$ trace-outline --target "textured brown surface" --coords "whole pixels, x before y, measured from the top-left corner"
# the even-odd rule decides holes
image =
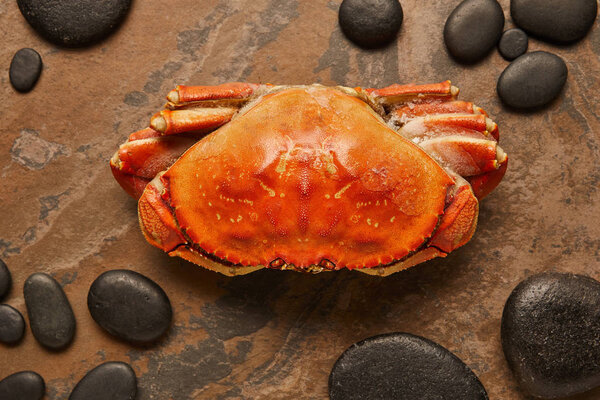
[[[38,37],[21,16],[14,1],[0,3],[0,53],[3,106],[0,110],[0,254],[13,273],[14,286],[6,302],[25,313],[21,287],[28,275],[39,270],[53,274],[63,285],[72,303],[78,324],[74,342],[67,350],[52,354],[39,346],[28,329],[24,342],[14,347],[0,346],[0,378],[22,369],[33,369],[46,378],[49,399],[64,399],[85,372],[106,359],[131,362],[139,378],[140,399],[326,398],[328,372],[340,353],[352,343],[377,333],[404,331],[428,337],[453,351],[477,373],[493,399],[523,399],[502,355],[499,336],[502,307],[512,288],[523,278],[541,270],[572,271],[600,278],[599,154],[600,30],[597,23],[586,39],[570,47],[557,47],[531,40],[530,50],[546,49],[565,58],[570,74],[561,97],[543,111],[525,114],[504,109],[495,94],[496,79],[507,64],[496,51],[476,66],[460,66],[448,57],[441,38],[444,20],[459,0],[402,0],[406,18],[398,41],[386,49],[364,52],[344,39],[337,24],[338,1],[253,0],[247,1],[137,0],[120,31],[95,47],[78,51],[55,48]],[[171,259],[145,243],[137,224],[136,205],[113,180],[107,161],[130,132],[147,125],[150,115],[162,106],[166,93],[178,83],[216,84],[232,80],[279,83],[312,83],[381,86],[397,82],[434,82],[449,78],[462,89],[461,99],[472,100],[487,110],[501,126],[501,144],[512,157],[504,182],[482,203],[479,227],[472,241],[454,254],[384,279],[348,272],[305,275],[289,272],[263,271],[231,280],[178,259]],[[149,348],[132,347],[107,335],[92,321],[86,306],[87,288],[102,271],[128,267],[155,279],[169,295],[175,311],[171,332],[159,345]],[[37,86],[30,94],[19,95],[10,87],[7,71],[12,55],[21,47],[33,47],[42,55],[45,67]],[[600,390],[576,399],[598,399]],[[509,0],[500,1],[508,17]]]

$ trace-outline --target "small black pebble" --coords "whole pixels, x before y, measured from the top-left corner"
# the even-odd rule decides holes
[[[0,261],[0,301],[2,301],[10,290],[12,284],[12,280],[10,272],[7,266],[1,258]]]
[[[507,361],[522,389],[533,396],[549,399],[561,398],[589,390],[600,385],[600,282],[586,276],[560,273],[543,273],[528,278],[520,283],[513,291],[507,301],[503,312],[501,330],[502,345]]]
[[[131,0],[69,0],[65,1],[49,0],[16,0],[21,12],[29,24],[40,34],[48,40],[59,45],[69,47],[77,47],[90,45],[103,39],[113,32],[122,22],[130,9]]]
[[[20,341],[24,335],[25,327],[25,323],[22,314],[17,310],[10,306],[5,304],[0,304],[0,342],[7,344],[14,344]]]
[[[134,371],[129,365],[123,362],[106,362],[96,367],[87,373],[77,384],[69,397],[69,400],[131,400],[135,399],[137,391],[137,379]]]
[[[51,276],[43,273],[34,273],[26,281],[24,287],[24,297],[32,332],[37,341],[48,348],[56,350],[66,347],[72,340],[74,336],[76,324],[74,315],[69,301],[61,287]]]
[[[525,53],[510,63],[500,76],[497,85],[497,92],[502,101],[509,106],[521,109],[540,107],[549,103],[559,95],[566,82],[568,72],[567,67],[563,60],[554,54],[541,51]]]
[[[446,21],[444,29],[444,41],[449,52],[457,61],[465,63],[474,63],[484,58],[497,44],[501,36],[505,21],[503,10],[496,0],[465,0],[454,9]]]
[[[339,24],[344,34],[352,41],[360,46],[368,48],[374,48],[383,46],[395,39],[403,21],[403,11],[399,0],[344,0],[339,9]]]
[[[336,362],[329,377],[329,394],[331,400],[374,399],[441,399],[488,400],[487,393],[475,374],[457,357],[445,348],[425,338],[405,333],[392,333],[368,338],[349,347]]]
[[[45,391],[45,383],[42,377],[38,374],[32,371],[23,371],[12,374],[0,381],[0,399],[5,400],[40,400],[44,397]]]
[[[528,47],[528,37],[526,33],[520,29],[516,28],[506,30],[502,35],[498,47],[500,54],[507,60],[511,61],[525,53]]]
[[[140,344],[149,343],[157,340],[167,331],[170,326],[172,318],[172,310],[170,302],[166,294],[158,284],[146,277],[136,272],[128,270],[112,270],[102,274],[92,283],[88,295],[88,308],[93,318],[99,325],[110,333],[124,340]]]
[[[12,85],[17,91],[25,93],[33,89],[33,88],[37,82],[42,70],[42,62],[41,57],[35,50],[28,48],[23,48],[16,52],[11,62],[9,73],[9,78]]]
[[[569,43],[577,41],[583,38],[591,28],[596,18],[597,12],[597,0],[511,0],[510,7],[512,19],[521,28],[532,35],[556,43]]]

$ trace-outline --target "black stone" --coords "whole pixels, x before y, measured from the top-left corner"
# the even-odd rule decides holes
[[[42,377],[38,374],[32,371],[23,371],[12,374],[0,381],[0,399],[5,400],[40,400],[44,397],[45,391],[45,383]]]
[[[444,41],[449,52],[457,61],[465,63],[474,63],[484,58],[497,44],[501,36],[505,21],[503,10],[496,0],[465,0],[454,9],[446,21],[444,29]]]
[[[7,266],[4,261],[0,259],[0,301],[2,301],[9,291],[12,285],[12,280],[10,272]]]
[[[97,42],[105,38],[119,26],[129,11],[131,0],[60,0],[16,0],[21,12],[30,25],[47,40],[59,45],[69,47],[77,47],[86,46]]]
[[[486,391],[476,376],[459,358],[443,347],[425,338],[405,333],[392,333],[368,338],[349,347],[336,362],[329,377],[329,394],[331,400],[374,399],[384,399],[455,400],[488,399]]]
[[[160,286],[148,278],[136,272],[128,270],[113,270],[104,273],[95,280],[91,286],[88,295],[88,308],[93,318],[99,325],[110,333],[127,341],[141,344],[153,342],[162,336],[169,328],[172,318],[172,311],[170,302],[167,296]]]
[[[570,274],[552,273],[544,273],[530,277],[519,284],[513,291],[507,301],[503,312],[501,330],[502,345],[507,361],[522,389],[534,396],[550,399],[573,395],[600,386],[600,282],[586,276]]]
[[[510,7],[512,18],[517,25],[528,33],[541,39],[557,43],[570,43],[582,39],[592,27],[597,15],[597,0],[511,0]]]
[[[75,332],[76,321],[69,301],[61,287],[51,276],[43,273],[34,273],[26,281],[24,287],[24,296],[32,332],[37,341],[48,348],[56,350],[66,347],[73,339]]]
[[[31,91],[37,82],[42,70],[42,63],[41,56],[35,50],[28,48],[23,48],[16,52],[11,62],[9,72],[9,79],[14,89],[23,93]]]
[[[511,61],[525,53],[528,47],[528,37],[526,33],[520,29],[516,28],[512,28],[505,31],[502,35],[499,42],[498,47],[500,54],[507,60]]]
[[[344,0],[339,9],[339,24],[344,34],[352,41],[360,46],[368,48],[374,48],[383,46],[395,39],[402,24],[403,20],[403,11],[399,0]]]
[[[77,384],[69,397],[69,400],[131,400],[135,399],[137,391],[137,378],[132,368],[127,364],[123,362],[106,362],[96,367],[87,373]]]
[[[553,54],[541,51],[525,53],[513,61],[503,72],[498,79],[497,88],[498,95],[504,103],[512,107],[523,109],[540,107],[549,103],[559,95],[566,81],[568,72],[566,65],[561,58]]]
[[[20,341],[24,335],[25,327],[25,323],[22,315],[19,311],[8,305],[2,304],[0,306],[0,342],[7,344],[14,344]]]

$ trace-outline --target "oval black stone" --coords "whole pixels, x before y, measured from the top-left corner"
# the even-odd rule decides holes
[[[500,54],[507,60],[511,61],[525,53],[528,47],[528,37],[526,33],[520,29],[516,28],[512,28],[505,31],[502,35],[499,42],[498,47]]]
[[[170,302],[167,296],[160,286],[148,278],[136,272],[128,270],[113,270],[104,273],[97,278],[91,286],[88,295],[88,308],[94,320],[103,328],[113,335],[128,341],[141,344],[153,342],[162,336],[169,328],[172,317],[172,311]]]
[[[407,333],[393,333],[372,337],[351,345],[336,362],[329,377],[329,394],[331,400],[370,399],[447,399],[476,400],[488,399],[486,391],[476,376],[459,358],[443,347],[427,339]]]
[[[10,290],[12,284],[12,280],[10,272],[7,266],[4,261],[0,258],[0,301],[3,300]]]
[[[69,397],[69,400],[131,400],[135,399],[137,391],[137,378],[132,368],[127,364],[123,362],[106,362],[96,367],[87,373],[77,384]]]
[[[49,275],[42,273],[34,273],[26,281],[24,287],[24,296],[32,332],[37,341],[48,348],[56,350],[64,348],[72,341],[75,331],[76,321],[71,306],[64,292],[59,284]]]
[[[501,330],[502,346],[508,363],[521,387],[534,396],[551,399],[567,396],[586,391],[600,385],[600,282],[586,276],[570,274],[552,273],[544,273],[530,277],[519,284],[513,291],[507,301],[503,312]]]
[[[567,43],[574,42],[583,38],[591,28],[596,18],[597,12],[597,0],[511,0],[510,7],[512,18],[518,26],[533,36],[557,43]]]
[[[465,0],[454,9],[446,21],[444,29],[444,40],[449,53],[457,60],[464,63],[474,63],[484,58],[497,44],[501,36],[505,21],[503,10],[496,0]]]
[[[5,304],[0,304],[0,342],[8,344],[14,344],[20,341],[24,335],[25,327],[25,323],[22,314],[17,310],[10,306]]]
[[[86,46],[102,40],[116,29],[124,19],[131,5],[131,0],[69,0],[65,1],[47,0],[16,0],[21,12],[30,25],[39,33],[48,40],[61,46],[74,47]]]
[[[383,46],[395,39],[403,21],[403,11],[399,0],[344,0],[339,9],[339,24],[343,33],[352,41],[360,46],[368,48],[374,48]]]
[[[566,81],[568,72],[566,64],[561,58],[553,54],[541,51],[525,53],[509,64],[500,76],[497,85],[497,92],[502,101],[509,106],[522,109],[540,107],[549,103],[559,95]]]
[[[11,62],[9,72],[9,78],[12,85],[17,91],[25,93],[33,89],[38,80],[42,70],[42,63],[41,56],[34,50],[27,47],[16,52]]]
[[[32,371],[22,371],[9,376],[0,381],[0,399],[5,400],[41,400],[45,393],[45,383],[42,377],[38,374]]]

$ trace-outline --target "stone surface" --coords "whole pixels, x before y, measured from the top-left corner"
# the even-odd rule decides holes
[[[23,317],[19,311],[8,305],[4,304],[0,304],[0,342],[7,344],[14,344],[19,342],[23,337],[25,329],[25,323]]]
[[[0,399],[5,400],[40,400],[44,397],[45,389],[45,382],[41,376],[35,372],[31,371],[21,371],[8,376],[0,381]]]
[[[502,35],[498,44],[498,48],[501,55],[507,60],[511,61],[525,53],[528,47],[528,37],[526,33],[520,29],[516,28],[512,28],[505,31]]]
[[[565,62],[558,56],[548,52],[539,51],[527,53],[518,58],[508,65],[498,79],[497,88],[497,93],[504,103],[514,108],[525,109],[539,107],[546,105],[556,98],[561,92],[566,82],[568,71]]]
[[[160,338],[170,327],[172,316],[171,304],[165,292],[152,280],[134,271],[128,270],[114,270],[103,273],[91,285],[88,295],[88,308],[95,321],[108,332],[122,339],[137,343],[150,343]]]
[[[137,381],[135,373],[129,364],[122,362],[106,362],[96,367],[87,373],[78,383],[69,397],[69,400],[135,400],[137,391]]]
[[[444,41],[449,52],[456,60],[466,63],[474,63],[484,58],[497,44],[501,36],[505,20],[502,8],[496,0],[463,0],[452,12],[447,19],[444,28]]]
[[[509,296],[502,317],[502,345],[507,361],[523,390],[537,397],[552,399],[565,397],[589,390],[600,385],[600,282],[584,275],[549,273],[532,276],[520,283]]]
[[[555,43],[569,43],[583,39],[592,26],[597,16],[597,0],[511,0],[510,5],[511,16],[517,25],[532,35]]]
[[[457,357],[443,347],[427,339],[407,333],[393,333],[368,338],[352,345],[342,354],[333,367],[329,379],[329,394],[331,400],[370,399],[435,399],[488,400],[487,393],[474,373]]]
[[[395,39],[401,27],[403,20],[403,10],[398,0],[344,0],[339,9],[339,25],[346,36],[352,41],[361,46],[369,48],[374,48],[383,46],[389,43]]]
[[[42,63],[41,56],[34,49],[24,48],[16,52],[10,64],[9,74],[10,82],[15,89],[20,92],[28,92],[33,89],[38,80],[42,70]]]
[[[10,290],[12,285],[12,279],[10,271],[7,266],[5,262],[0,258],[0,302],[4,299]]]
[[[25,280],[23,292],[29,318],[30,327],[34,336],[39,343],[53,350],[58,350],[63,348],[70,344],[74,336],[76,323],[70,303],[63,290],[56,280],[50,276],[44,273],[34,273]]]
[[[103,39],[113,32],[121,23],[129,11],[131,0],[69,0],[65,1],[45,0],[18,0],[17,3],[21,12],[30,25],[40,34],[48,40],[61,46],[74,47],[86,46],[97,42]]]

